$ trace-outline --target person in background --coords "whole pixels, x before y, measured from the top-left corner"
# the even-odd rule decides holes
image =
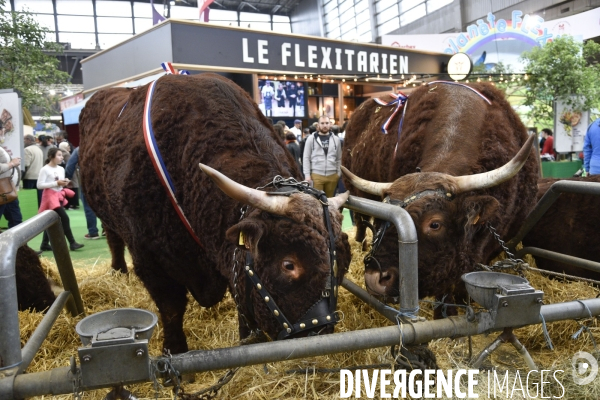
[[[302,139],[302,121],[298,119],[297,118],[294,122],[294,127],[290,128],[290,132],[291,132],[296,135],[297,140],[299,143]]]
[[[310,129],[308,128],[304,128],[302,134],[302,138],[300,142],[299,143],[301,159],[301,162],[304,162],[302,161],[303,159],[304,151],[306,140],[310,134]]]
[[[24,162],[25,172],[23,176],[23,189],[37,189],[37,181],[40,169],[44,166],[44,158],[42,149],[36,144],[35,137],[30,134],[24,136]],[[37,195],[38,203],[38,209],[41,204],[41,197],[42,191],[38,191]]]
[[[556,157],[556,153],[554,152],[553,141],[553,132],[549,128],[545,128],[542,130],[542,134],[545,140],[541,153],[542,156],[546,156],[547,158],[546,160],[551,159],[549,160],[554,160]],[[541,159],[544,160],[544,158]]]
[[[285,106],[286,93],[282,83],[279,83],[275,94],[275,99],[277,100],[277,104],[279,108],[284,108]]]
[[[314,188],[325,191],[327,197],[333,197],[339,179],[341,175],[341,161],[342,151],[340,139],[330,131],[331,123],[327,116],[320,116],[318,123],[318,130],[316,134],[310,135],[306,141],[302,163],[305,180],[309,182],[314,182]]]
[[[21,159],[17,157],[12,159],[8,153],[0,145],[0,178],[11,177],[17,191],[19,187],[19,167],[21,164]],[[1,205],[0,206],[0,215],[4,216],[8,223],[8,228],[11,228],[21,223],[23,219],[22,216],[19,203],[19,199],[18,198],[11,202]]]
[[[84,210],[88,232],[84,237],[85,239],[92,240],[99,239],[100,237],[99,232],[97,226],[97,218],[93,210],[89,206],[85,200],[83,190],[80,185],[80,197],[82,205]],[[79,148],[76,148],[71,155],[66,167],[65,171],[65,175],[68,179],[72,179],[76,178],[79,174],[78,170],[78,160]]]
[[[68,199],[68,203],[65,207],[66,210],[79,208],[79,179],[77,171],[71,176],[66,176],[70,181],[68,187],[70,189],[74,192],[74,195]],[[64,141],[58,144],[63,154],[63,164],[60,165],[66,170],[66,166],[70,160],[71,154],[71,149],[70,144],[66,141]]]
[[[588,128],[584,141],[584,146],[583,150],[584,156],[584,169],[586,174],[593,175],[600,174],[600,118],[592,123]]]
[[[265,115],[268,116],[272,117],[272,101],[275,94],[273,87],[271,85],[270,81],[266,81],[264,86],[262,87],[261,92],[262,97],[265,110]]]
[[[52,137],[51,137],[47,135],[39,135],[38,137],[39,143],[40,141],[39,145],[43,153],[43,157],[44,163],[47,159],[47,157],[49,149],[57,147],[52,144]]]
[[[286,141],[285,139],[286,146],[289,152],[291,153],[295,160],[300,170],[302,171],[301,163],[300,161],[301,157],[300,148],[296,140],[296,135],[290,132],[289,131],[286,135]]]
[[[69,218],[62,204],[67,194],[65,188],[69,184],[69,180],[65,178],[65,170],[59,165],[63,159],[62,150],[55,148],[50,148],[47,155],[46,164],[40,171],[37,187],[43,190],[42,204],[38,212],[40,213],[46,210],[53,210],[59,215],[63,228],[64,233],[68,240],[72,252],[85,246],[76,242],[71,231],[70,222]],[[52,247],[50,246],[47,231],[45,231],[43,237],[40,249],[42,251],[51,251]]]
[[[285,135],[283,126],[277,123],[274,126],[273,124],[273,129],[274,129],[278,137],[279,137],[283,140],[285,140]]]

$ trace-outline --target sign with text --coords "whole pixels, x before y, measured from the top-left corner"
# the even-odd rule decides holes
[[[442,64],[447,62],[449,55],[434,55],[417,53],[380,45],[373,45],[312,38],[305,36],[286,35],[242,29],[236,29],[200,24],[180,23],[172,20],[173,63],[184,64],[211,65],[221,67],[228,67],[280,73],[354,75],[393,75],[417,73],[442,73]],[[181,47],[176,43],[187,43]],[[201,39],[190,41],[194,37]]]

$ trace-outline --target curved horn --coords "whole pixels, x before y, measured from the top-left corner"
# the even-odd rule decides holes
[[[226,176],[212,168],[200,163],[199,166],[215,183],[222,191],[230,197],[245,204],[247,204],[267,212],[278,215],[284,215],[288,205],[289,198],[284,196],[270,196],[266,193],[255,189],[249,188],[232,180]]]
[[[347,192],[339,194],[338,195],[332,198],[328,198],[328,202],[330,207],[333,208],[338,209],[343,206],[343,205],[347,200],[349,196],[349,191],[345,191]]]
[[[355,175],[346,168],[342,166],[341,169],[343,173],[349,180],[352,185],[358,189],[364,192],[376,195],[383,197],[384,192],[391,187],[392,183],[386,183],[374,182],[363,179]]]
[[[503,166],[494,170],[478,174],[455,177],[455,181],[458,187],[456,194],[474,190],[479,190],[484,189],[498,185],[510,179],[518,173],[525,163],[530,152],[531,146],[535,138],[535,134],[530,136],[515,157]]]

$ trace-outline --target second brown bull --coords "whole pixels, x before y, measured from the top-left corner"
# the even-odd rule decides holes
[[[387,136],[380,129],[393,111],[372,101],[363,104],[354,114],[347,128],[342,162],[347,185],[353,195],[385,200],[403,207],[409,212],[415,224],[418,237],[418,288],[420,297],[435,296],[440,299],[446,295],[449,302],[464,296],[464,286],[460,281],[461,275],[474,269],[477,263],[486,263],[502,249],[487,227],[489,223],[502,238],[510,238],[515,234],[536,200],[538,168],[531,145],[535,138],[528,138],[526,129],[501,92],[489,84],[458,85],[451,83],[439,82],[420,87],[411,94],[406,104],[405,116],[399,114],[393,119]],[[386,297],[399,295],[397,232],[392,226],[381,240],[380,246],[365,267],[365,279],[368,290],[373,294]],[[359,222],[357,237],[362,240],[365,227]],[[376,230],[382,226],[382,221],[375,221]],[[403,119],[400,132],[397,127]],[[349,170],[362,178],[355,177]]]

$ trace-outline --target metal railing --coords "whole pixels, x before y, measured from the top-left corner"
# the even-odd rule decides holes
[[[357,331],[340,333],[218,349],[192,351],[167,357],[149,357],[146,382],[158,378],[170,378],[173,373],[184,374],[238,367],[381,347],[399,344],[407,345],[425,343],[438,338],[456,338],[503,330],[506,326],[496,322],[493,311],[483,311],[469,315],[455,316],[438,320],[404,324]],[[398,230],[401,247],[401,276],[400,290],[403,295],[401,306],[406,308],[418,305],[417,280],[417,240],[413,221],[404,209],[372,201],[351,197],[346,204],[347,208],[394,222]],[[71,367],[61,367],[48,371],[24,374],[3,375],[0,369],[0,400],[46,395],[66,394],[91,389],[85,386],[86,376],[72,358]],[[600,315],[600,299],[581,300],[541,306],[540,311],[522,316],[520,326],[570,319],[586,318],[592,315]],[[391,320],[395,320],[395,314],[392,308],[380,303],[358,286],[344,279],[343,286]],[[113,362],[122,366],[126,374],[127,358]],[[105,387],[110,388],[120,383],[111,382],[93,388]],[[54,314],[54,305],[47,314]],[[116,352],[127,357],[132,357],[122,352]],[[59,245],[55,239],[52,246]],[[1,337],[7,333],[0,332]]]
[[[562,180],[554,183],[548,190],[529,214],[525,220],[521,228],[513,239],[507,242],[507,246],[511,252],[515,253],[515,248],[538,222],[546,212],[554,203],[562,193],[569,193],[591,195],[600,195],[600,183],[577,181]],[[529,254],[547,259],[572,265],[600,273],[600,263],[554,252],[534,247],[525,247],[516,253],[516,258],[521,258],[524,254]]]
[[[65,305],[70,313],[74,316],[85,313],[68,248],[58,214],[53,211],[46,211],[0,234],[0,319],[2,326],[0,333],[0,376],[9,376],[26,369],[45,338],[52,325]],[[42,321],[25,347],[21,350],[15,265],[18,248],[25,244],[44,230],[48,231],[56,262],[66,294],[59,296]]]

